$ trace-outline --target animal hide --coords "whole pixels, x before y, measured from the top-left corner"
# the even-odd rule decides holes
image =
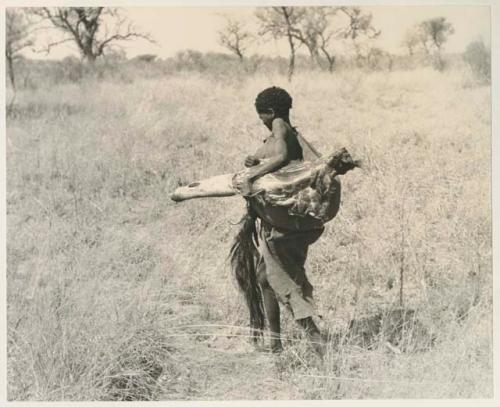
[[[264,206],[270,206],[287,207],[289,215],[302,217],[309,216],[325,223],[330,220],[336,215],[340,202],[340,183],[337,177],[358,166],[358,162],[354,161],[345,148],[336,152],[322,157],[314,161],[293,162],[277,171],[265,175],[257,179],[252,185],[251,196]],[[256,167],[251,167],[234,174],[227,174],[209,178],[178,188],[170,197],[175,201],[204,197],[216,197],[236,195],[241,193],[236,187],[239,180],[246,178],[252,174]]]

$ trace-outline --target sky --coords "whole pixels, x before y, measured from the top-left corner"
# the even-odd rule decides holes
[[[243,21],[250,30],[256,32],[258,28],[254,14],[256,7],[223,7],[125,7],[124,12],[141,30],[149,32],[156,41],[154,45],[142,40],[126,43],[124,49],[128,57],[146,53],[155,54],[162,58],[168,57],[183,49],[192,49],[202,51],[228,52],[217,43],[217,31],[224,26],[226,16]],[[374,45],[393,53],[405,53],[406,49],[400,44],[407,29],[417,23],[432,17],[443,16],[454,26],[455,32],[447,41],[445,48],[447,52],[462,52],[470,42],[481,39],[490,46],[490,8],[485,6],[371,6],[361,6],[364,11],[373,13],[373,26],[381,31],[381,35],[375,40]],[[288,51],[286,41],[261,40],[248,51],[252,53],[286,56]],[[28,53],[27,56],[41,58],[61,58],[68,55],[78,55],[76,49],[70,45],[63,45],[53,49],[49,55]],[[46,42],[45,34],[40,34],[40,43]]]

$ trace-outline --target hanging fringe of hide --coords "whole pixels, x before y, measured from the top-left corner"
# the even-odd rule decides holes
[[[265,314],[264,314],[262,293],[257,280],[257,262],[260,255],[252,240],[257,238],[257,233],[255,223],[255,217],[249,207],[248,213],[240,220],[242,225],[235,239],[230,251],[230,259],[231,267],[239,287],[243,293],[249,310],[250,318],[250,324],[253,329],[254,340],[257,341],[262,334],[265,323]]]

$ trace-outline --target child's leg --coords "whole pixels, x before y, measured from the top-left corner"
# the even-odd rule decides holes
[[[280,311],[279,304],[274,291],[268,283],[265,271],[265,266],[262,262],[258,274],[258,280],[262,290],[265,310],[269,323],[271,338],[271,350],[274,352],[280,352],[282,349],[282,345],[280,337]]]
[[[311,317],[306,317],[308,318],[298,319],[297,322],[306,332],[311,341],[316,352],[321,356],[323,356],[325,352],[324,345],[320,332],[318,328]]]
[[[271,350],[274,352],[280,352],[282,349],[282,345],[280,337],[280,313],[279,304],[275,294],[268,284],[267,288],[263,288],[264,303],[266,311],[269,321],[271,337]]]

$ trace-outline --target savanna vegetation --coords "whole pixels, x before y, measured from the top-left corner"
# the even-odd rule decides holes
[[[425,55],[394,57],[391,66],[338,57],[333,72],[324,65],[310,66],[310,55],[297,56],[291,81],[288,59],[256,57],[241,63],[240,58],[187,51],[165,60],[146,55],[130,61],[118,54],[85,65],[73,57],[62,61],[33,61],[16,56],[16,91],[7,95],[7,244],[8,396],[10,400],[98,400],[488,398],[493,396],[491,217],[491,100],[487,64],[476,62],[490,56],[485,48],[476,44],[460,55],[441,54],[439,68]],[[169,200],[169,192],[191,181],[241,169],[244,157],[257,147],[266,133],[252,106],[257,93],[271,84],[285,87],[294,98],[291,122],[323,153],[346,146],[354,157],[363,160],[363,167],[342,177],[342,210],[311,249],[307,267],[321,316],[319,323],[328,340],[324,361],[317,357],[289,314],[284,314],[285,351],[277,356],[255,352],[249,339],[247,310],[229,270],[227,255],[245,207],[241,197],[195,200],[177,204]]]

